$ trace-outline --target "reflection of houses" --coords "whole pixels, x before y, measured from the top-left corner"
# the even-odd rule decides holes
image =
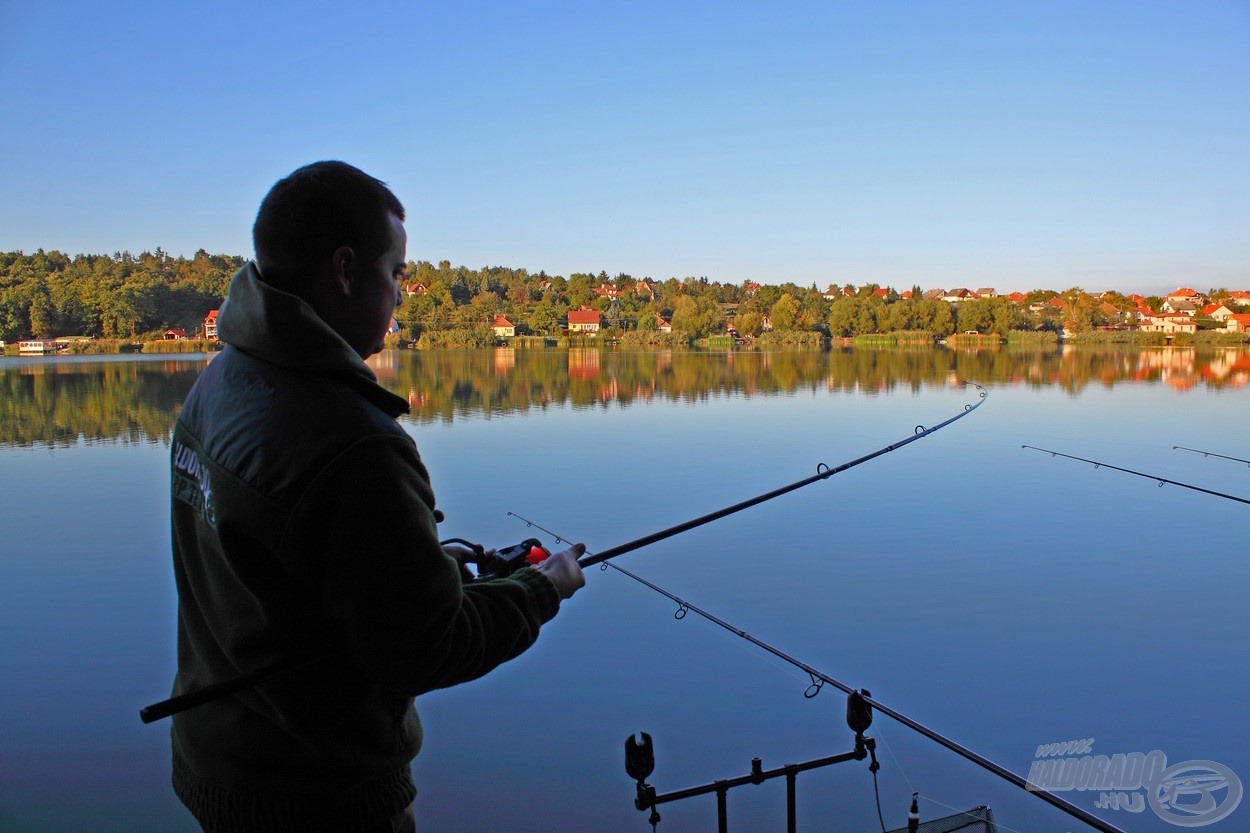
[[[379,379],[397,379],[400,361],[398,351],[392,350],[384,350],[367,358],[365,362]]]
[[[570,310],[568,314],[568,329],[570,333],[584,333],[595,334],[600,328],[600,313],[596,310]]]
[[[217,322],[219,310],[215,309],[210,311],[204,320],[204,333],[206,339],[215,341],[218,340],[218,335]]]
[[[496,348],[493,352],[493,368],[496,375],[505,375],[514,368],[516,363],[515,348],[509,347]]]
[[[491,328],[495,335],[499,337],[508,338],[515,336],[515,325],[503,315],[497,315],[491,323]]]
[[[600,374],[600,353],[599,349],[571,348],[568,352],[568,376],[573,379],[594,379]]]

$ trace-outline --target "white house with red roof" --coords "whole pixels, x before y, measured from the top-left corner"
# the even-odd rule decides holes
[[[515,336],[515,325],[508,319],[504,315],[500,314],[495,317],[491,324],[492,330],[497,337],[509,338]]]
[[[1222,322],[1226,322],[1233,313],[1228,307],[1222,304],[1208,304],[1200,310],[1200,315]]]
[[[204,321],[204,335],[205,339],[216,341],[218,340],[217,323],[219,309],[214,309],[209,312]]]

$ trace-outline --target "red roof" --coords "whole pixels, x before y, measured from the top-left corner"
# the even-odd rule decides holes
[[[570,310],[568,314],[568,321],[570,325],[577,324],[598,324],[600,321],[600,313],[596,310]]]
[[[504,315],[497,315],[491,325],[492,328],[505,327],[512,327],[515,325],[507,319]]]
[[[206,322],[212,322],[216,320],[218,316],[219,310],[215,309],[209,312],[206,318]]]

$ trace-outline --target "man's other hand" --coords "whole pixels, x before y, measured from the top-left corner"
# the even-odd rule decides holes
[[[537,565],[535,569],[541,572],[555,584],[561,599],[567,599],[585,584],[583,572],[577,560],[585,551],[585,544],[579,543],[573,545],[568,549],[552,555]]]

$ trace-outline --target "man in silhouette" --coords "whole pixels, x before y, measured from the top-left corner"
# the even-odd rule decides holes
[[[343,162],[319,162],[299,169],[275,184],[262,203],[253,230],[256,259],[235,275],[219,315],[219,336],[228,345],[200,375],[175,425],[172,453],[172,518],[174,563],[179,598],[177,695],[277,663],[302,663],[242,693],[218,699],[173,717],[173,788],[207,832],[412,831],[414,784],[409,767],[423,741],[414,696],[481,676],[530,647],[543,625],[584,582],[577,560],[581,544],[505,578],[467,584],[457,559],[439,546],[434,493],[413,441],[396,421],[408,404],[380,386],[363,359],[379,351],[397,305],[407,256],[403,206],[383,183]]]

